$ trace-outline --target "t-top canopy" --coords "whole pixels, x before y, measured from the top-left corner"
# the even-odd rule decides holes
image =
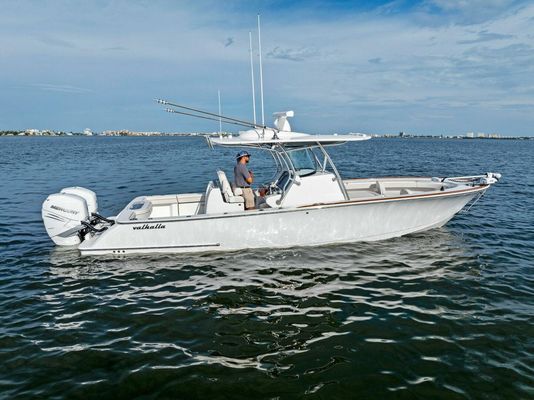
[[[275,145],[281,145],[287,147],[309,147],[319,144],[323,146],[342,144],[347,142],[367,140],[371,138],[371,136],[359,133],[355,133],[340,135],[315,135],[295,132],[283,131],[277,131],[271,128],[264,129],[256,129],[240,132],[239,136],[230,136],[214,138],[208,138],[210,144],[224,146],[242,146],[261,147]]]

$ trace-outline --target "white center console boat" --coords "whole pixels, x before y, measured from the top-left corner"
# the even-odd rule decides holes
[[[276,113],[275,128],[256,128],[243,132],[237,137],[207,138],[209,146],[219,146],[260,149],[271,153],[278,169],[272,181],[264,185],[265,195],[257,198],[258,207],[254,210],[245,211],[243,198],[238,189],[233,188],[224,171],[217,171],[216,179],[209,182],[203,193],[196,193],[144,196],[135,198],[115,217],[104,218],[97,214],[97,196],[90,190],[77,187],[64,189],[59,193],[48,196],[43,205],[42,214],[47,233],[57,245],[77,246],[82,255],[118,254],[160,252],[195,252],[236,250],[246,248],[273,248],[381,240],[439,227],[445,224],[471,201],[475,201],[494,183],[500,178],[500,174],[488,173],[482,175],[450,178],[394,177],[359,179],[342,179],[326,150],[329,146],[370,139],[367,135],[311,135],[293,132],[287,120],[293,113]]]

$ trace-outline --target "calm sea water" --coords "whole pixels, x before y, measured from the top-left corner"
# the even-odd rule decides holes
[[[460,214],[443,228],[388,241],[334,246],[211,254],[81,258],[76,251],[55,248],[43,229],[39,207],[48,194],[67,186],[80,185],[98,192],[101,214],[114,215],[136,195],[202,191],[219,166],[231,172],[235,150],[209,150],[199,138],[108,138],[92,137],[0,138],[0,398],[194,398],[425,399],[534,399],[534,142],[462,140],[375,140],[333,148],[333,156],[344,177],[391,175],[461,175],[497,171],[504,176],[467,214]],[[254,152],[251,166],[262,181],[273,173],[268,156]]]

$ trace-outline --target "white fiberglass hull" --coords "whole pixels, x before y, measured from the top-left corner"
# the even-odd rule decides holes
[[[195,215],[185,218],[167,218],[154,221],[133,221],[125,223],[118,222],[102,233],[86,238],[78,247],[83,255],[117,254],[163,252],[168,253],[187,252],[228,251],[251,248],[278,248],[364,241],[382,240],[439,227],[445,224],[473,198],[489,187],[482,186],[459,192],[397,198],[386,198],[274,210],[270,209],[231,214],[209,215]]]

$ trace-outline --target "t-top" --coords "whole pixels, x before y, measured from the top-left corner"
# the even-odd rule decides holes
[[[247,164],[237,163],[235,167],[234,168],[234,178],[235,176],[234,182],[237,188],[238,187],[250,187],[250,184],[245,180],[250,177],[250,174],[246,165]]]

